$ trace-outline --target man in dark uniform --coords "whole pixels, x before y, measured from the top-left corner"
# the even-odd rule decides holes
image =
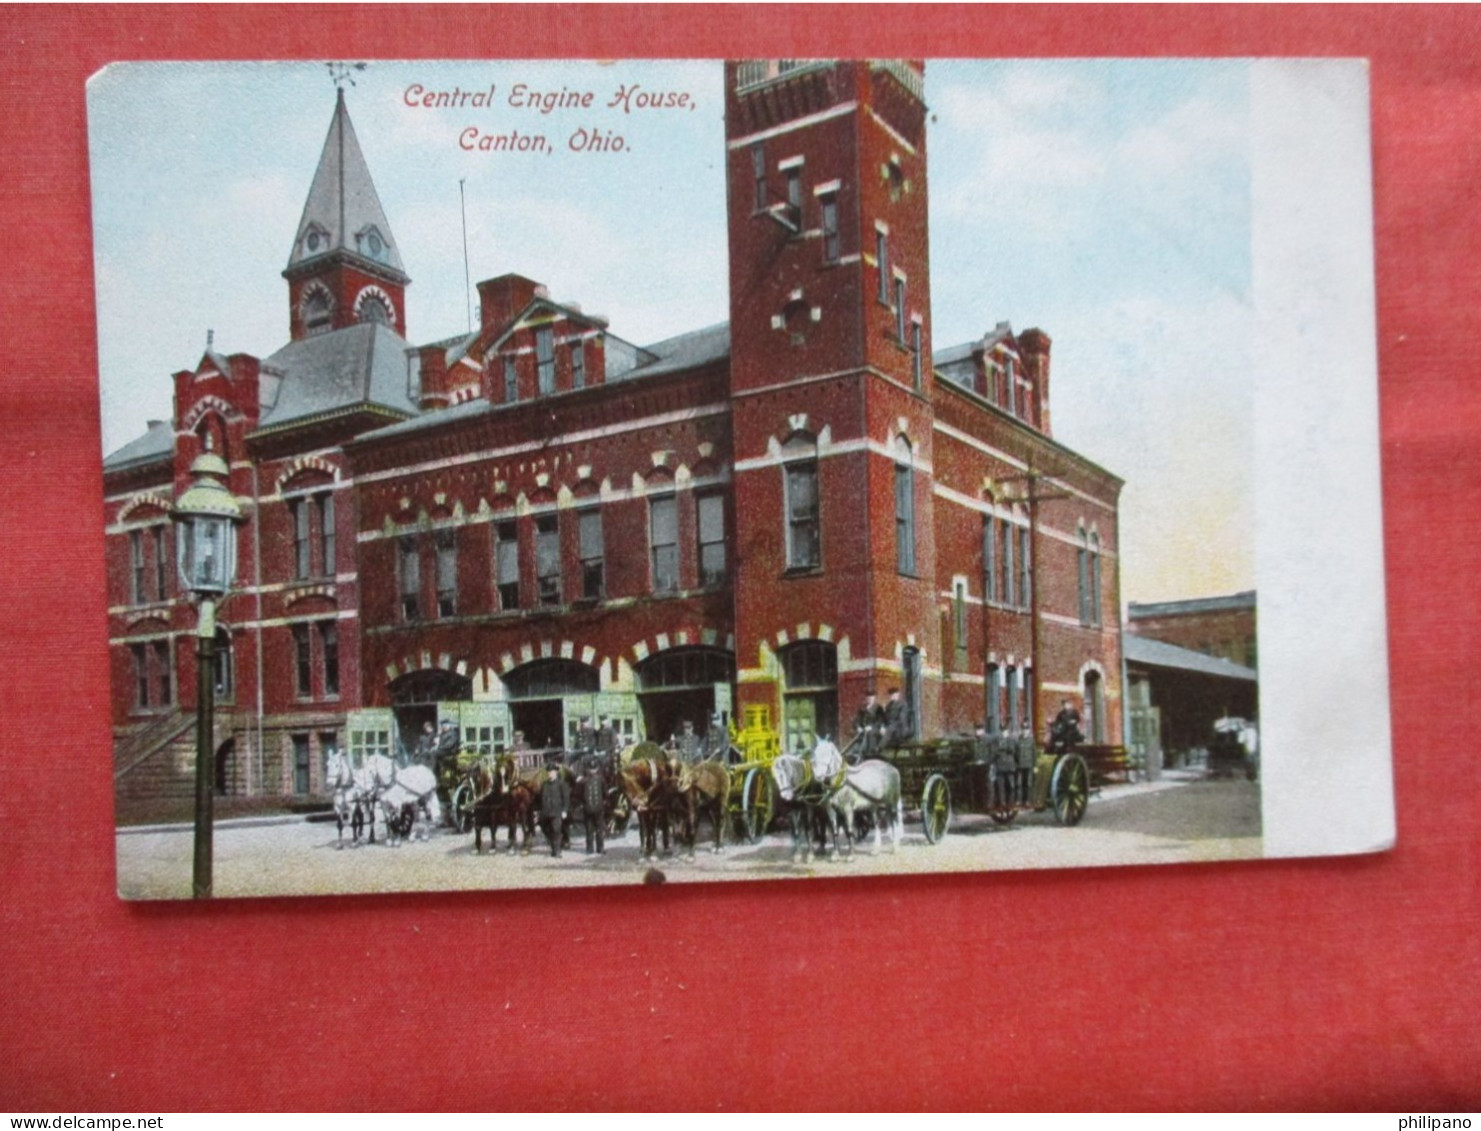
[[[410,763],[426,765],[430,768],[434,764],[437,741],[437,736],[434,724],[430,721],[426,721],[421,733],[410,756]],[[402,768],[406,768],[408,761],[404,756],[402,760]]]
[[[897,747],[911,737],[911,730],[908,705],[901,699],[898,688],[892,688],[889,693],[889,699],[884,711],[885,741],[891,747]]]
[[[551,847],[551,855],[558,859],[561,855],[566,820],[570,806],[570,787],[561,774],[559,764],[547,763],[545,781],[542,786],[540,798],[540,821],[541,827]]]
[[[585,831],[586,854],[605,854],[604,837],[606,815],[607,757],[599,751],[592,751],[585,756],[581,764],[581,770],[576,782]]]
[[[596,743],[597,751],[609,760],[609,765],[615,765],[620,746],[617,733],[610,720],[609,716],[602,715],[596,734]]]
[[[681,731],[673,736],[671,743],[671,747],[678,760],[685,764],[693,764],[699,760],[700,748],[699,736],[695,733],[692,721],[684,720]]]
[[[591,720],[590,716],[582,716],[578,725],[575,742],[575,749],[578,754],[587,754],[595,750],[597,746],[597,736]]]
[[[710,717],[707,731],[702,740],[702,759],[725,761],[729,752],[729,737],[719,712],[713,712]]]
[[[856,749],[860,758],[869,758],[874,756],[881,747],[885,715],[884,708],[878,703],[876,694],[870,690],[856,715],[855,732],[859,736]]]
[[[1050,752],[1063,753],[1084,740],[1084,736],[1080,729],[1081,718],[1070,699],[1064,698],[1060,710],[1050,725]]]
[[[438,780],[445,783],[455,782],[457,776],[457,757],[461,748],[458,724],[451,720],[444,720],[434,748],[434,770]]]

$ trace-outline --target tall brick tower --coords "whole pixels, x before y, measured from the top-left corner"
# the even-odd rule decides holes
[[[915,726],[930,734],[938,719],[941,627],[933,587],[931,348],[923,62],[770,60],[730,62],[725,69],[735,521],[738,559],[736,602],[738,689],[741,703],[768,703],[780,713],[789,750],[816,733],[845,734],[865,692],[900,687]]]
[[[290,289],[290,334],[295,341],[311,335],[364,322],[382,322],[404,337],[406,331],[404,290],[409,281],[353,127],[341,88],[327,137],[298,227],[285,275]]]

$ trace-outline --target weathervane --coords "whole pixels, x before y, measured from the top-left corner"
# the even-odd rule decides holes
[[[368,65],[364,62],[349,63],[339,62],[328,62],[326,66],[336,89],[343,89],[343,84],[347,83],[352,86],[356,85],[351,71],[364,71]]]

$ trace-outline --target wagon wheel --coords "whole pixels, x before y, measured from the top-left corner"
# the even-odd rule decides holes
[[[932,774],[926,781],[922,795],[921,810],[925,835],[929,843],[934,844],[939,843],[946,835],[951,816],[951,805],[949,784],[941,774]]]
[[[466,834],[473,829],[473,810],[475,802],[475,795],[471,783],[466,781],[459,784],[452,794],[448,810],[449,821],[458,832]]]
[[[626,794],[619,791],[616,798],[608,809],[606,835],[614,839],[622,837],[626,832],[631,816],[631,806]]]
[[[1078,824],[1085,814],[1089,797],[1089,772],[1085,761],[1079,754],[1064,754],[1056,761],[1051,782],[1051,802],[1056,819],[1063,826],[1072,827]]]
[[[1006,826],[1013,823],[1019,811],[1015,807],[1005,806],[988,810],[988,815],[994,824],[1001,826]]]
[[[742,820],[747,840],[752,844],[759,844],[774,816],[774,799],[769,781],[769,770],[759,767],[748,771],[744,779],[742,789]]]

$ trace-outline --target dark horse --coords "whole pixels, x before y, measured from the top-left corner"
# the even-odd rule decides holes
[[[707,761],[692,765],[680,764],[674,774],[673,801],[681,820],[681,838],[686,845],[690,858],[694,858],[699,820],[702,813],[709,816],[712,821],[714,832],[713,852],[718,853],[723,850],[722,835],[728,810],[730,778],[727,768],[720,761]]]
[[[500,825],[507,825],[510,833],[509,850],[511,854],[516,850],[516,830],[524,830],[523,850],[528,855],[534,836],[534,812],[539,790],[537,772],[532,783],[529,772],[521,773],[513,757],[504,755],[493,760],[482,759],[469,772],[474,784],[473,826],[476,853],[482,853],[482,831],[486,828],[490,831],[491,851],[497,854],[497,835]]]
[[[667,759],[653,746],[654,756],[636,757],[621,769],[621,788],[638,819],[641,844],[644,858],[651,859],[657,852],[657,836],[661,828],[664,852],[670,851],[669,807],[674,795],[674,777]],[[644,751],[641,745],[636,751]]]

